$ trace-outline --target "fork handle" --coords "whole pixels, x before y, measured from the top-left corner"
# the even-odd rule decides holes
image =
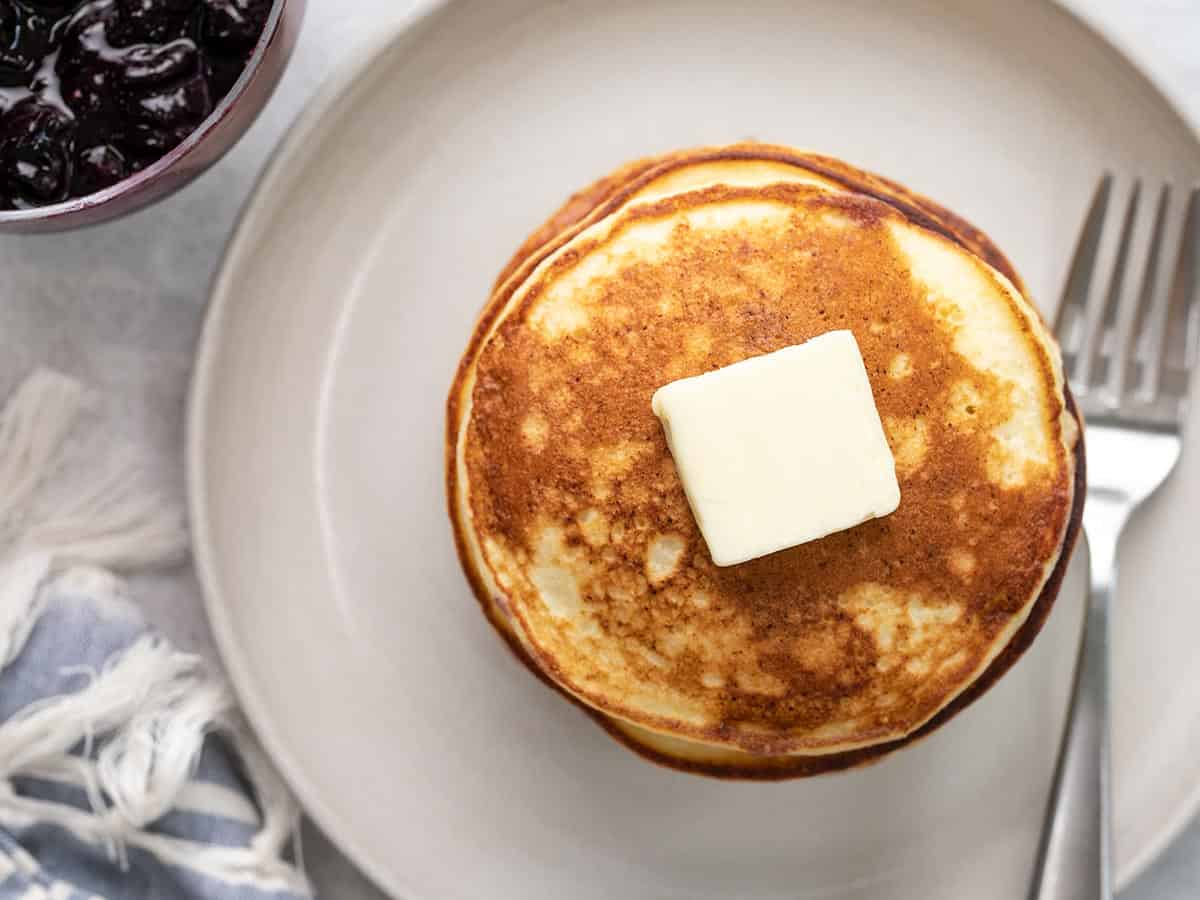
[[[1112,900],[1111,797],[1109,758],[1109,613],[1113,579],[1111,564],[1107,577],[1091,589],[1076,670],[1068,723],[1064,733],[1030,893],[1030,900]],[[1096,550],[1092,545],[1094,571]]]

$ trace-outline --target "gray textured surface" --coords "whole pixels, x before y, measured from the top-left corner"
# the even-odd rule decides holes
[[[130,437],[157,460],[167,481],[182,492],[183,409],[192,352],[199,332],[209,280],[238,211],[272,146],[332,67],[369,36],[409,14],[421,0],[310,0],[310,15],[295,60],[271,106],[236,150],[213,171],[173,199],[127,220],[73,235],[0,239],[0,333],[4,339],[0,365],[0,388],[6,388],[32,367],[44,363],[78,375],[102,390]],[[1188,109],[1195,123],[1200,117],[1200,0],[1068,0],[1068,5],[1109,26],[1119,40]],[[135,588],[152,619],[182,645],[211,653],[211,640],[202,614],[198,589],[189,571],[142,578]],[[1200,827],[1198,823],[1126,893],[1127,900],[1182,900],[1200,897]],[[382,897],[311,827],[306,831],[305,856],[321,896],[341,900],[378,900]]]

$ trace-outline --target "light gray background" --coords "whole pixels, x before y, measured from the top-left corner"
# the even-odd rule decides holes
[[[0,388],[6,389],[31,368],[45,364],[78,375],[102,391],[114,420],[157,462],[166,483],[183,493],[183,411],[193,349],[202,319],[209,280],[238,211],[272,147],[327,74],[365,40],[412,13],[424,0],[310,0],[310,12],[296,56],[274,100],[243,142],[217,168],[170,201],[124,221],[68,236],[0,237]],[[1065,0],[1067,6],[1100,23],[1200,124],[1200,0]],[[139,578],[134,590],[154,621],[182,646],[214,653],[195,580],[187,571]],[[1200,823],[1196,823],[1174,847],[1124,895],[1127,900],[1193,900],[1200,895]],[[306,832],[305,857],[320,896],[332,900],[379,900],[383,898],[311,827]]]

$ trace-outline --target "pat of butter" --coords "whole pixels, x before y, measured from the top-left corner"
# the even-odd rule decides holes
[[[901,501],[894,460],[876,408],[869,379],[856,341],[850,330],[832,331],[801,344],[664,386],[656,392],[651,405],[662,424],[687,496],[716,566],[733,565],[811,541],[893,512]]]

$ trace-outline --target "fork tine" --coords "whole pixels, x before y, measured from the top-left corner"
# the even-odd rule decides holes
[[[1192,189],[1189,206],[1188,224],[1183,240],[1183,252],[1187,261],[1184,273],[1187,309],[1187,316],[1185,358],[1185,370],[1190,373],[1200,358],[1200,187]]]
[[[1094,375],[1098,362],[1108,362],[1104,354],[1103,337],[1106,325],[1110,320],[1112,308],[1123,283],[1132,228],[1137,212],[1140,194],[1140,180],[1130,184],[1121,183],[1113,188],[1113,196],[1110,200],[1110,212],[1101,233],[1094,270],[1088,288],[1084,311],[1084,331],[1072,379],[1073,387],[1083,393],[1090,392],[1102,384],[1105,374]]]
[[[1106,172],[1098,182],[1074,252],[1054,322],[1054,329],[1062,349],[1068,377],[1072,377],[1083,340],[1084,324],[1084,309],[1111,192],[1113,176]]]
[[[1153,270],[1159,255],[1168,194],[1167,186],[1163,183],[1157,192],[1157,197],[1146,197],[1144,209],[1139,210],[1128,237],[1124,276],[1119,288],[1114,321],[1107,333],[1102,336],[1101,350],[1106,354],[1109,361],[1106,387],[1108,405],[1118,406],[1123,399],[1128,378],[1131,358],[1134,353],[1134,335],[1139,324],[1143,321],[1153,278]]]
[[[1163,387],[1164,377],[1169,371],[1167,347],[1173,308],[1177,292],[1184,242],[1195,240],[1196,225],[1189,209],[1193,205],[1185,197],[1180,203],[1176,194],[1168,193],[1149,305],[1137,350],[1142,376],[1136,395],[1137,401],[1147,404],[1156,402]]]
[[[1200,207],[1196,200],[1198,192],[1192,191],[1183,199],[1186,212],[1173,295],[1172,314],[1168,319],[1167,347],[1163,357],[1160,393],[1168,399],[1183,399],[1187,394],[1190,371],[1197,352],[1195,348],[1200,289],[1197,285],[1200,266]],[[1182,414],[1182,403],[1175,407]]]

